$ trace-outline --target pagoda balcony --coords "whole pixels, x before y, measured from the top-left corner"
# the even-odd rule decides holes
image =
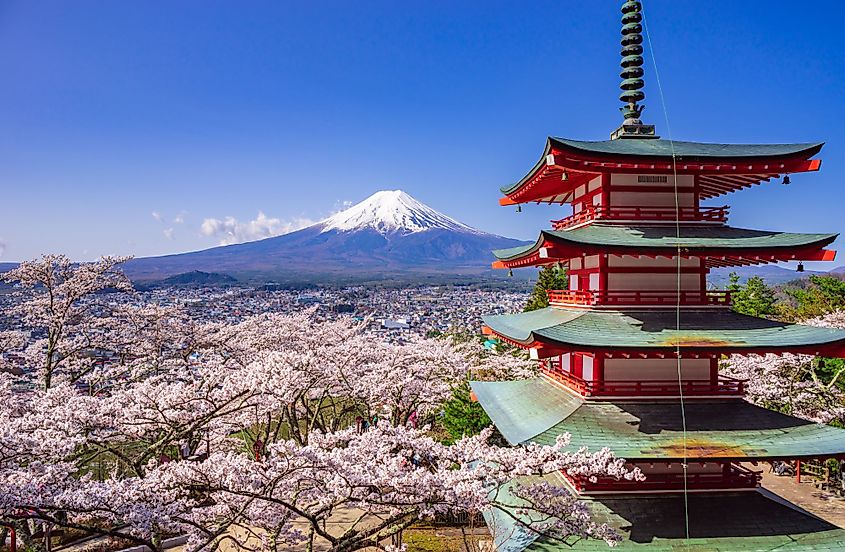
[[[668,307],[675,307],[679,305],[683,307],[730,307],[731,303],[730,291],[708,290],[702,291],[698,290],[690,291],[663,290],[631,291],[616,290],[610,291],[584,290],[547,290],[550,306],[582,308],[605,307],[613,308],[629,306]]]
[[[713,207],[679,207],[676,211],[676,207],[618,207],[592,206],[563,219],[550,221],[554,230],[561,231],[596,221],[633,222],[659,222],[666,223],[679,222],[726,223],[728,216],[729,206]]]
[[[547,376],[583,396],[593,398],[654,397],[679,397],[682,391],[684,397],[703,397],[724,396],[739,397],[745,394],[745,381],[725,376],[718,376],[715,381],[709,380],[682,380],[680,387],[678,380],[633,380],[591,381],[585,380],[569,372],[552,368],[551,363],[547,360],[541,364],[541,371]]]
[[[585,477],[575,476],[562,472],[567,481],[580,493],[598,493],[636,491],[672,491],[695,490],[728,490],[753,489],[758,487],[761,479],[760,472],[747,469],[737,464],[731,464],[724,472],[716,473],[688,473],[685,480],[684,473],[656,474],[647,474],[645,481],[637,481],[619,480],[609,477],[600,477],[594,482]]]

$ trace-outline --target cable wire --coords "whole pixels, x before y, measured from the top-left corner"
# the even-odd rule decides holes
[[[690,532],[689,527],[689,514],[687,470],[688,469],[687,432],[683,386],[680,340],[681,330],[682,251],[680,227],[680,207],[677,177],[677,161],[668,113],[652,41],[647,20],[644,0],[641,0],[642,7],[643,25],[648,44],[664,117],[672,158],[674,199],[676,214],[675,220],[676,240],[677,249],[676,254],[677,261],[676,282],[677,297],[676,302],[676,324],[677,336],[675,346],[676,362],[682,426],[683,458],[682,466],[685,528],[685,543],[689,545]]]

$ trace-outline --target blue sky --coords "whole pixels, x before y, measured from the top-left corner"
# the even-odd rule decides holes
[[[533,206],[520,213],[497,206],[498,188],[521,177],[540,155],[547,135],[603,140],[618,124],[619,1],[487,2],[224,2],[0,1],[0,237],[1,261],[23,260],[45,252],[63,252],[80,261],[108,253],[146,256],[215,246],[221,238],[201,231],[205,219],[227,220],[244,236],[319,220],[348,201],[358,201],[380,189],[402,189],[435,208],[483,230],[528,239],[565,208]],[[826,141],[821,173],[795,176],[791,185],[770,184],[717,199],[713,204],[731,203],[733,225],[793,231],[845,232],[842,184],[845,168],[845,62],[840,49],[841,3],[818,1],[809,10],[792,2],[646,0],[645,4],[674,139],[722,142],[781,142]],[[645,119],[668,137],[653,69],[648,62]]]

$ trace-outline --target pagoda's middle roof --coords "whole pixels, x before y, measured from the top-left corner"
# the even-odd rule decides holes
[[[679,401],[588,401],[543,378],[527,380],[471,383],[473,392],[499,431],[512,444],[526,443],[553,444],[560,434],[570,433],[572,449],[587,447],[594,452],[606,446],[618,456],[630,461],[669,461],[685,457],[700,460],[732,460],[818,458],[839,456],[845,453],[845,430],[807,421],[759,407],[740,399],[686,401],[683,418]],[[686,426],[686,449],[684,445],[684,421]]]
[[[672,350],[676,347],[689,350],[723,352],[822,351],[833,357],[845,347],[845,330],[798,325],[744,315],[728,310],[696,309],[682,310],[679,326],[675,309],[631,310],[583,310],[548,307],[536,311],[483,317],[484,323],[495,333],[510,340],[529,345],[536,342],[565,350],[600,351],[631,351]]]
[[[627,225],[594,223],[583,227],[562,231],[543,230],[534,244],[492,251],[499,260],[508,261],[525,257],[537,251],[546,244],[552,244],[578,255],[595,252],[636,254],[640,252],[677,252],[678,247],[686,249],[688,253],[697,254],[713,253],[728,250],[733,254],[749,251],[754,252],[776,251],[824,247],[834,241],[839,234],[810,234],[752,230],[727,226],[681,225],[679,229],[674,225]]]

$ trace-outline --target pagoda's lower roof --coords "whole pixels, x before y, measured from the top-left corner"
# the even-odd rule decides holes
[[[816,260],[822,248],[835,240],[838,234],[807,234],[751,230],[726,226],[682,225],[678,228],[674,225],[627,225],[594,223],[582,227],[563,231],[543,230],[534,244],[492,251],[497,259],[509,266],[514,266],[549,263],[557,259],[567,259],[592,254],[663,255],[677,255],[679,246],[684,256],[747,257],[750,262],[766,262],[786,259],[783,254],[796,255],[795,259]]]
[[[594,521],[607,524],[616,530],[624,539],[615,550],[644,550],[664,552],[761,551],[845,551],[845,530],[818,518],[773,494],[761,491],[695,493],[688,495],[686,509],[683,495],[651,495],[605,496],[584,498]],[[512,482],[498,488],[496,497],[503,504],[514,506],[506,512],[496,508],[484,514],[498,552],[535,552],[608,550],[607,544],[597,540],[570,541],[566,543],[545,538],[518,525],[514,518],[525,521],[526,517],[518,508],[525,503],[511,492]],[[542,478],[554,485],[563,485],[562,477],[556,473]],[[540,478],[522,478],[515,483],[537,483]],[[685,511],[688,512],[690,539],[686,539]]]
[[[845,456],[845,430],[807,421],[759,407],[740,399],[686,401],[684,408],[686,427],[686,451],[685,455],[681,409],[679,401],[588,401],[543,378],[498,382],[472,382],[471,387],[477,399],[502,435],[513,445],[524,443],[553,444],[560,434],[570,433],[572,448],[587,447],[594,452],[606,446],[618,456],[630,461],[678,461],[683,458],[702,460],[738,461],[772,459],[822,458]]]
[[[483,316],[484,324],[501,337],[526,347],[538,346],[562,351],[607,352],[674,352],[677,347],[689,352],[717,353],[792,352],[824,353],[828,356],[845,355],[845,330],[791,324],[744,315],[729,310],[683,309],[680,315],[680,329],[675,309],[633,310],[581,310],[566,308],[547,307],[536,311],[504,315]]]

